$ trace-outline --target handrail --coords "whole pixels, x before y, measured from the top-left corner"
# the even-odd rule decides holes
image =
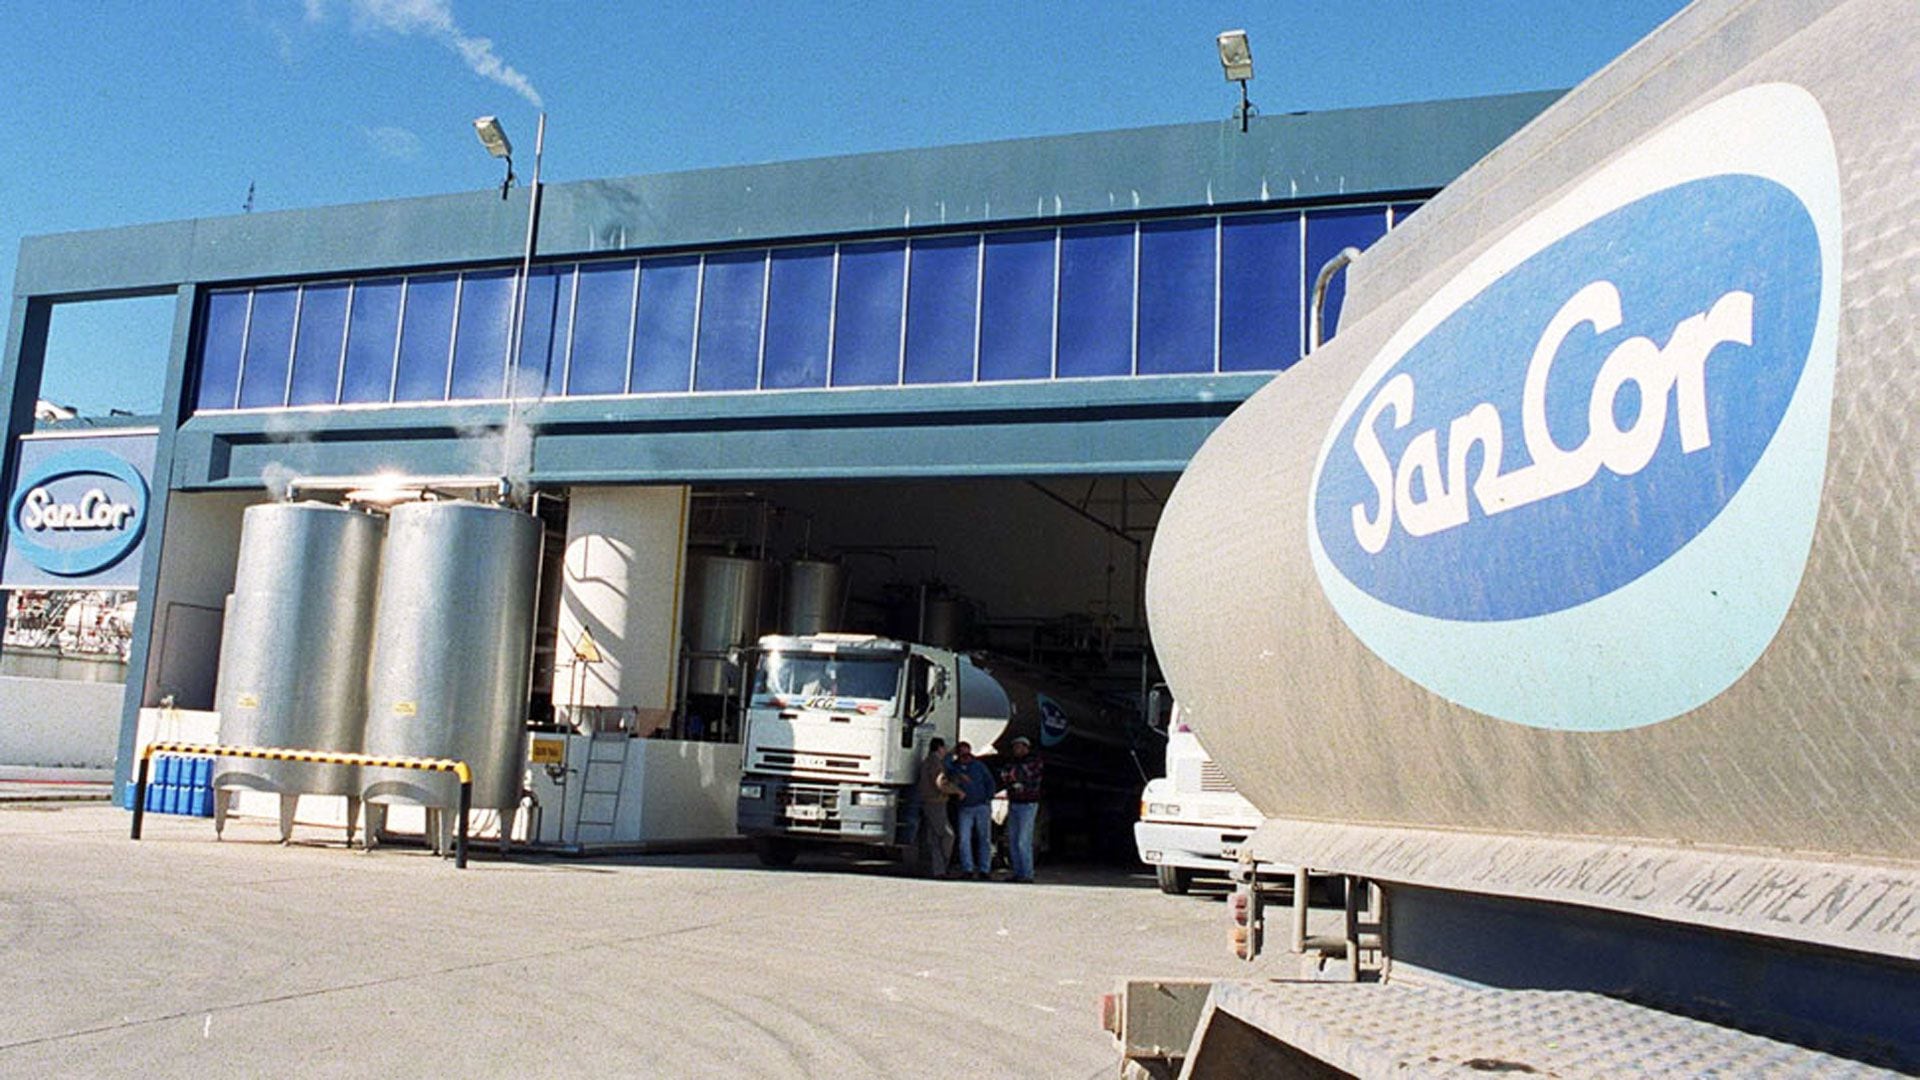
[[[379,755],[287,748],[172,742],[156,742],[144,746],[139,758],[135,784],[131,839],[141,839],[151,757],[161,753],[380,767],[454,773],[460,783],[455,864],[457,868],[467,868],[468,818],[471,805],[472,774],[469,766],[462,760]]]
[[[1327,293],[1334,275],[1360,257],[1362,253],[1357,247],[1348,246],[1342,249],[1326,262],[1318,272],[1311,294],[1309,309],[1309,333],[1308,354],[1318,349],[1323,343],[1323,310]]]

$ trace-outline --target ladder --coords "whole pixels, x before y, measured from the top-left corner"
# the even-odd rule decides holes
[[[630,737],[626,730],[594,732],[589,748],[587,763],[581,781],[583,785],[575,831],[574,843],[610,843],[614,838]]]

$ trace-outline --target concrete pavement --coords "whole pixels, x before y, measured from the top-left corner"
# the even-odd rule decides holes
[[[107,805],[0,805],[0,1076],[496,1075],[1094,1077],[1115,1069],[1115,1050],[1097,1024],[1096,997],[1124,975],[1241,976],[1260,973],[1227,956],[1225,907],[1215,899],[1163,897],[1144,872],[1044,869],[1039,886],[937,882],[825,861],[770,872],[737,855],[576,862],[476,860],[467,872],[417,850],[344,851],[333,834],[302,830],[291,848],[274,844],[269,826],[239,822],[217,843],[208,821],[149,815],[143,842],[127,840],[128,815]],[[1293,972],[1291,956],[1261,962]]]

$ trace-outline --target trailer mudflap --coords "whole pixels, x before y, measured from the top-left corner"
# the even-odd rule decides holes
[[[1131,1066],[1137,1074],[1172,1077],[1177,1074],[1214,984],[1211,980],[1183,979],[1125,980],[1114,993],[1103,995],[1101,1002],[1103,1027],[1117,1039],[1121,1047],[1123,1072]]]

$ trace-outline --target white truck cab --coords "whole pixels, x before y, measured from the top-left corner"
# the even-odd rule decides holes
[[[1185,894],[1198,874],[1226,876],[1235,865],[1238,848],[1264,819],[1257,809],[1238,792],[1181,718],[1180,706],[1176,703],[1167,727],[1165,774],[1149,781],[1142,795],[1139,820],[1135,823],[1135,838],[1140,860],[1155,867],[1161,891],[1171,894]]]
[[[1007,697],[995,681],[963,655],[923,645],[861,634],[822,633],[802,636],[770,636],[760,640],[752,696],[747,709],[737,819],[739,832],[752,838],[763,863],[786,866],[802,845],[868,848],[903,852],[911,846],[909,806],[928,742],[937,735],[950,746],[964,739],[985,747],[999,737],[1010,717]]]

